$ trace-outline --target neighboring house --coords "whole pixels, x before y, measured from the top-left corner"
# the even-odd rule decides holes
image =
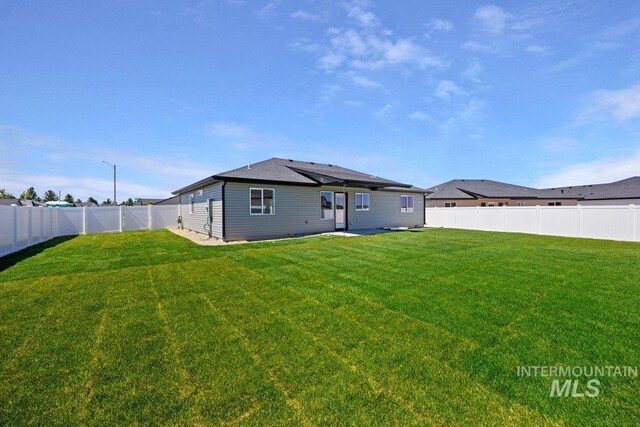
[[[98,207],[98,205],[92,202],[75,202],[73,203],[74,207]]]
[[[165,199],[160,200],[152,204],[157,205],[178,205],[179,203],[179,196],[176,195]]]
[[[355,230],[388,227],[422,227],[424,223],[424,190],[387,179],[333,165],[276,158],[267,160],[212,176],[177,190],[173,194],[179,196],[179,206],[182,223],[185,228],[227,241],[252,240],[305,235],[340,230]]]
[[[579,205],[624,205],[633,204],[640,205],[640,176],[637,176],[610,183],[574,186],[568,187],[560,187],[541,190],[542,194],[553,196],[560,195],[565,195],[576,198]]]
[[[576,205],[577,199],[569,194],[546,192],[533,188],[515,185],[491,180],[461,179],[455,179],[427,189],[426,203],[427,207],[471,207],[480,206],[484,207],[501,206],[547,206]]]
[[[0,205],[9,206],[26,206],[39,207],[44,205],[43,203],[31,200],[25,199],[0,199]]]
[[[489,180],[479,180],[457,179],[432,187],[426,190],[431,193],[426,196],[426,207],[433,207],[516,206],[555,206],[640,204],[640,177],[637,176],[610,183],[540,189],[520,186]]]
[[[165,199],[160,199],[140,198],[136,198],[134,201],[134,206],[143,206],[155,204],[158,202],[162,201]]]

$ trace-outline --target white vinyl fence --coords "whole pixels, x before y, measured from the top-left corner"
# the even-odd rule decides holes
[[[59,208],[0,206],[0,257],[12,253],[30,246],[59,236],[142,230],[152,230],[161,229],[176,225],[179,212],[178,205],[130,206]]]
[[[431,227],[438,227],[509,232],[517,232],[547,235],[617,240],[624,241],[640,241],[640,206],[632,205],[608,206],[566,206],[498,207],[465,207],[443,208],[426,208],[426,226]]]

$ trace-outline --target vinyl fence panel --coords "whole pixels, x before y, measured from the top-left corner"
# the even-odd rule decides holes
[[[85,234],[91,234],[109,232],[116,232],[120,231],[120,224],[121,220],[120,215],[120,208],[117,206],[111,206],[113,207],[84,208],[86,213],[86,225]]]
[[[153,206],[152,215],[152,229],[156,230],[171,227],[177,225],[177,220],[179,213],[177,205],[159,205]]]
[[[123,207],[123,231],[137,231],[150,229],[149,224],[149,208],[146,206],[135,206],[131,207]]]
[[[17,207],[15,208],[16,218],[16,237],[17,249],[21,249],[25,248],[29,246],[30,238],[30,209],[21,209]]]
[[[55,217],[57,217],[57,224],[55,235],[56,236],[78,235],[83,233],[83,208],[79,207],[80,208],[45,208],[48,209],[55,209]]]
[[[0,256],[2,256],[13,252],[14,220],[15,208],[10,206],[0,206]]]
[[[495,231],[519,232],[570,237],[581,237],[627,241],[640,241],[640,206],[632,205],[613,205],[609,206],[566,206],[504,207],[426,208],[427,227],[441,227]]]

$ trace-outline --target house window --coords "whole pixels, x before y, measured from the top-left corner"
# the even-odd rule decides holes
[[[192,214],[194,213],[195,197],[195,196],[192,192],[189,197],[190,198],[189,207],[189,213]]]
[[[524,206],[526,205],[525,202],[521,201],[517,201],[519,202],[516,202],[516,206]]]
[[[456,207],[457,205],[457,203],[455,202],[446,202],[444,203],[445,207]]]
[[[556,201],[554,202],[548,202],[548,206],[562,206],[562,202]]]
[[[480,206],[482,207],[486,207],[487,206],[486,202],[481,202]]]
[[[271,215],[275,214],[275,190],[270,189],[250,188],[250,215]]]
[[[498,202],[498,206],[501,207],[505,206],[504,205],[504,203],[502,202]]]
[[[370,197],[369,193],[355,193],[355,210],[358,211],[368,211],[370,208]]]
[[[334,219],[334,192],[325,191],[320,192],[321,214],[321,219]]]
[[[402,195],[401,198],[401,212],[404,213],[410,213],[414,211],[414,197],[410,195]]]

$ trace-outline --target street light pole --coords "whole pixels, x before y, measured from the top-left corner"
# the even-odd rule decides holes
[[[113,205],[117,205],[116,198],[116,165],[105,161],[101,161],[113,167]]]

